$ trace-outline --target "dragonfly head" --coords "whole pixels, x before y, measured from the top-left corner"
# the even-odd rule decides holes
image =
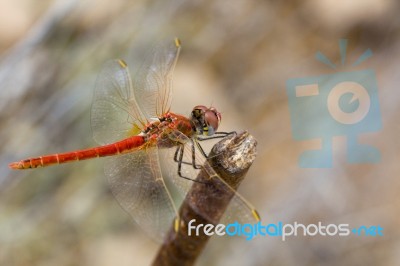
[[[214,134],[216,132],[221,121],[221,114],[213,107],[208,108],[208,107],[202,105],[198,105],[193,108],[191,115],[191,121],[198,135],[203,135],[210,136]]]

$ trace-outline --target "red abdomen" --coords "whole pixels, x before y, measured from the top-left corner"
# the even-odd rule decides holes
[[[136,150],[142,146],[145,142],[144,137],[140,136],[134,136],[118,142],[106,145],[88,149],[69,152],[57,154],[41,156],[35,158],[31,158],[8,164],[11,169],[26,169],[49,166],[49,165],[58,164],[76,161],[89,159],[97,157],[102,157],[125,153]]]

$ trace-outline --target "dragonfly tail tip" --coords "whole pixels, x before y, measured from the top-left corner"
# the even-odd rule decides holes
[[[22,169],[20,163],[18,162],[13,162],[8,165],[10,169]]]

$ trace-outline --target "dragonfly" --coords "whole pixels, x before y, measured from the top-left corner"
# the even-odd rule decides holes
[[[143,230],[156,240],[163,239],[172,225],[175,231],[179,231],[181,224],[175,203],[166,182],[167,177],[183,196],[188,192],[202,166],[206,161],[207,156],[198,141],[207,138],[213,138],[219,134],[217,131],[221,121],[221,115],[216,108],[199,105],[194,107],[189,117],[171,112],[170,108],[172,100],[172,76],[181,48],[179,38],[173,41],[159,43],[148,55],[132,81],[127,63],[121,59],[110,60],[105,63],[97,78],[91,112],[91,124],[94,140],[100,145],[96,147],[68,152],[30,158],[8,164],[11,169],[29,169],[95,158],[104,157],[104,171],[114,196],[124,210],[140,225]],[[225,222],[256,223],[261,219],[254,207],[238,193],[222,180],[211,167],[206,167],[208,177],[220,179],[221,192],[234,193],[230,204],[223,217]],[[208,219],[208,213],[198,213]]]

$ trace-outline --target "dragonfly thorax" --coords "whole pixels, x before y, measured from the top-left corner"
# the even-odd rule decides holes
[[[142,136],[146,136],[150,138],[164,139],[170,133],[174,131],[178,131],[182,133],[188,137],[191,137],[194,133],[193,126],[188,118],[181,115],[176,114],[168,112],[156,120],[151,122],[147,124],[141,134]]]
[[[142,132],[142,135],[146,135],[150,136],[155,134],[159,134],[161,132],[166,128],[169,127],[170,124],[173,123],[174,119],[166,114],[162,117],[154,120],[147,124]]]

